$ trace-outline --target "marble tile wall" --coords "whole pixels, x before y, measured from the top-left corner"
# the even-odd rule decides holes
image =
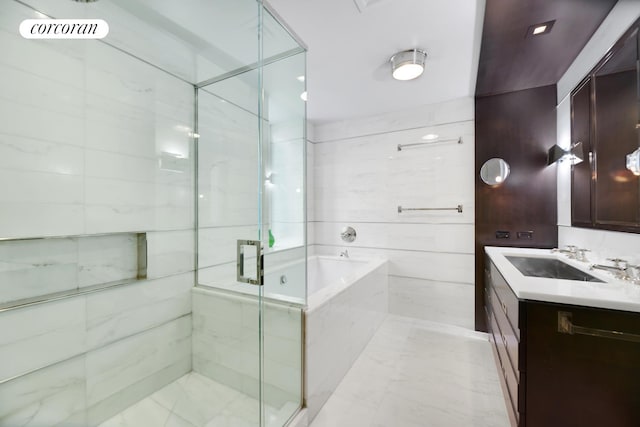
[[[258,338],[259,308],[255,297],[245,297],[219,291],[193,288],[193,370],[198,373],[257,399],[259,389],[259,342]],[[264,302],[264,356],[265,402],[279,409],[288,402],[296,404],[301,401],[302,343],[302,308],[293,306]]]
[[[191,291],[193,284],[193,272],[147,281],[77,297],[7,311],[0,313],[0,360],[11,360],[0,367],[0,425],[22,425],[29,426],[56,425],[70,417],[85,417],[83,410],[88,409],[89,421],[79,421],[77,425],[95,425],[191,370]],[[76,399],[76,388],[81,383],[82,400]],[[16,424],[18,420],[32,415],[33,419]],[[87,392],[85,406],[85,387]]]
[[[97,42],[65,42],[24,40],[15,30],[22,19],[32,17],[33,12],[16,2],[3,3],[0,21],[0,43],[3,47],[0,69],[3,77],[0,87],[0,112],[11,119],[0,122],[0,177],[13,184],[0,189],[0,211],[3,217],[0,227],[1,237],[33,237],[74,235],[134,231],[187,229],[193,225],[192,180],[192,141],[189,135],[193,125],[194,92],[192,86],[105,44]],[[184,157],[185,170],[181,173],[164,169],[157,162],[164,151]],[[56,64],[56,67],[42,67],[41,63]]]
[[[135,277],[137,258],[135,234],[119,234],[148,231],[148,279],[75,297],[0,312],[0,360],[11,361],[0,366],[0,425],[49,426],[93,426],[191,370],[191,290],[194,280],[193,138],[194,98],[193,86],[106,44],[93,41],[68,42],[24,40],[16,30],[23,19],[39,17],[23,4],[9,1],[0,5],[0,75],[0,115],[0,179],[6,183],[0,190],[0,238],[14,238],[108,234],[97,237],[0,242],[0,302]],[[56,6],[33,0],[44,8]]]
[[[352,256],[381,254],[389,258],[390,290],[390,313],[473,328],[474,250],[474,98],[463,99],[423,107],[418,109],[369,118],[316,125],[313,130],[313,210],[310,214],[310,229],[314,234],[311,240],[315,253],[334,255],[347,248]],[[439,143],[426,147],[412,147],[397,151],[397,145],[420,142],[426,134],[437,134],[442,139],[463,137],[463,144]],[[456,207],[459,203],[465,208],[462,215],[454,211],[432,212],[398,212],[397,207]],[[355,228],[358,234],[355,242],[348,244],[340,241],[340,230],[347,225]]]
[[[558,146],[567,147],[571,146],[571,111],[569,94],[605,54],[610,48],[640,16],[640,3],[632,0],[622,0],[617,3],[586,45],[558,82],[557,133]],[[590,249],[589,259],[593,262],[606,262],[606,258],[617,257],[627,259],[634,264],[640,263],[640,238],[638,234],[586,229],[571,226],[571,169],[568,163],[557,163],[558,226],[558,246],[574,245]]]
[[[385,263],[361,278],[345,290],[318,307],[309,307],[305,314],[305,396],[309,421],[313,419],[340,383],[387,315],[389,298],[388,263]]]

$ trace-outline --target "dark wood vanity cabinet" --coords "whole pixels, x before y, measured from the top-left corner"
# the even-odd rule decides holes
[[[627,312],[542,302],[518,300],[492,262],[486,259],[486,304],[490,336],[512,425],[519,427],[640,427],[640,314]]]
[[[490,341],[494,344],[493,349],[507,405],[509,416],[513,426],[524,426],[525,402],[524,389],[525,375],[525,360],[523,360],[523,348],[520,313],[520,302],[491,260],[487,258],[485,262],[485,308],[487,312],[487,322]]]
[[[571,94],[571,144],[582,143],[584,160],[572,167],[572,224],[576,226],[623,231],[640,232],[640,178],[626,168],[626,156],[640,147],[640,101],[638,64],[640,59],[639,22],[637,22],[616,44]]]

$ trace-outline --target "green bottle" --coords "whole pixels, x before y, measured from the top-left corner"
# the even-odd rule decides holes
[[[271,229],[268,230],[269,238],[269,248],[272,248],[274,246],[275,242],[275,238],[272,233]]]

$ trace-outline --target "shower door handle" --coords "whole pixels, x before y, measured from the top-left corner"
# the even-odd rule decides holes
[[[237,281],[243,283],[254,284],[252,285],[262,286],[264,281],[263,258],[262,246],[261,241],[253,240],[237,240]],[[256,261],[255,278],[249,276],[245,276],[245,253],[244,248],[247,246],[254,246],[256,249]]]

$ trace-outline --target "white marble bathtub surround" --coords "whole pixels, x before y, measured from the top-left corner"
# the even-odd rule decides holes
[[[312,305],[313,295],[309,297],[310,305],[305,314],[306,331],[305,336],[305,394],[309,419],[313,419],[338,385],[385,318],[388,311],[388,269],[387,262],[383,262],[330,299],[321,302],[316,306]]]
[[[474,281],[474,254],[403,250],[383,249],[347,246],[327,246],[317,245],[316,252],[321,255],[336,255],[346,249],[351,257],[358,257],[363,258],[375,256],[383,256],[389,259],[389,272],[390,276],[414,278],[428,281],[447,282],[472,285]]]
[[[390,298],[391,313],[473,327],[474,243],[474,127],[474,102],[471,97],[375,117],[315,125],[313,136],[313,172],[314,189],[312,237],[315,253],[335,255],[347,249],[351,256],[383,255],[389,259],[389,273],[393,283]],[[397,145],[425,142],[424,137],[429,134],[438,135],[441,140],[462,138],[463,143],[443,142],[427,146],[407,147],[398,152]],[[454,207],[463,204],[463,213],[452,211],[407,211],[399,213],[398,208]],[[357,240],[349,244],[340,240],[340,230],[346,226],[355,227]],[[452,289],[443,288],[451,283]]]
[[[392,426],[415,427],[429,426],[448,427],[466,426],[509,427],[509,421],[490,345],[485,334],[472,332],[466,329],[398,316],[389,316],[364,350],[326,404],[311,423],[312,427],[352,426],[357,427],[383,427]]]

